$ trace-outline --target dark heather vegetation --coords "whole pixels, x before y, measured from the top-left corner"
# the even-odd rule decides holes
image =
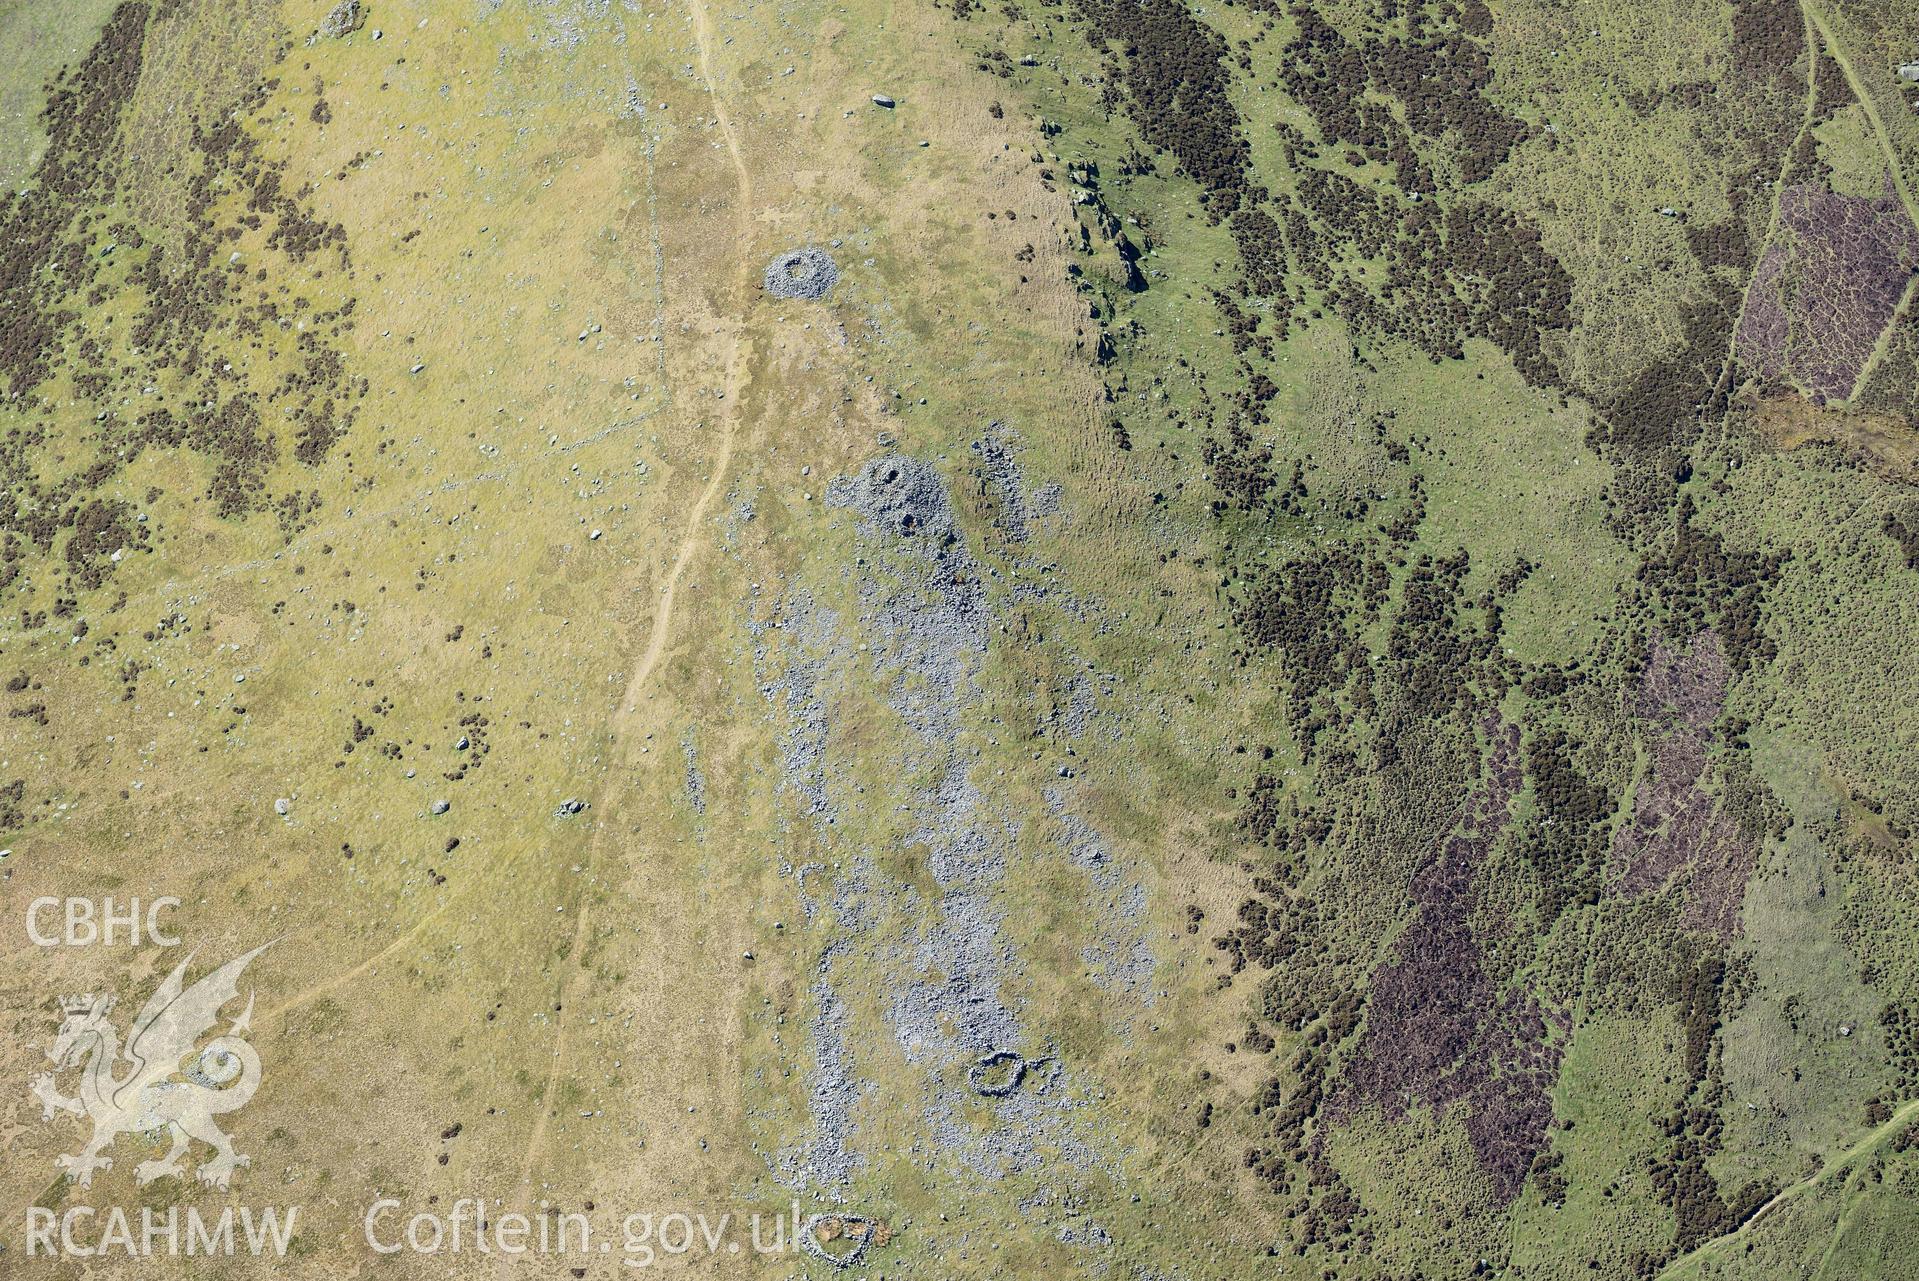
[[[167,138],[141,108],[196,9],[182,0],[124,0],[45,86],[44,151],[0,199],[0,591],[7,593],[0,797],[7,879],[44,854],[85,861],[143,804],[246,870],[195,862],[179,896],[274,915],[296,890],[347,918],[353,963],[286,982],[260,1020],[322,1061],[353,984],[399,995],[365,1014],[394,1062],[442,1062],[449,1048],[381,1022],[417,998],[447,1006],[455,1071],[396,1078],[374,1103],[492,1091],[467,1052],[515,1087],[440,1131],[426,1176],[485,1144],[527,1184],[572,1187],[596,1138],[669,1092],[620,1068],[637,967],[711,983],[744,1013],[669,1028],[662,1066],[723,1061],[749,1084],[683,1082],[647,1151],[751,1151],[753,1195],[818,1197],[831,1260],[903,1275],[1304,1276],[1333,1281],[1903,1276],[1919,1160],[1919,769],[1912,762],[1919,557],[1919,92],[1898,79],[1919,27],[1885,0],[1653,0],[1611,13],[1545,0],[938,0],[985,145],[964,154],[928,84],[874,83],[839,105],[808,74],[860,43],[700,2],[657,32],[646,6],[486,4],[406,30],[392,9],[244,9],[214,75],[166,100]],[[580,360],[517,352],[487,368],[487,408],[435,392],[384,416],[356,330],[405,291],[381,266],[439,248],[460,287]],[[310,167],[296,149],[348,137],[401,154],[400,118],[430,120],[445,165],[380,195],[512,210],[568,268],[525,308],[521,264],[360,230],[380,150]],[[834,247],[832,293],[765,290],[765,229]],[[112,768],[111,786],[46,765],[68,709],[106,694],[73,759]],[[600,158],[606,221],[539,204],[548,175],[570,187]],[[711,886],[661,926],[609,922],[687,874]],[[930,1206],[956,1188],[1007,1228],[961,1239]],[[975,163],[997,183],[970,230],[947,199]],[[594,39],[666,71],[613,86]],[[377,1134],[349,1158],[424,1189]],[[563,65],[583,86],[555,113],[541,79]],[[428,368],[397,321],[398,384]],[[477,360],[463,338],[422,333],[438,360]],[[574,319],[607,280],[633,296]],[[739,316],[724,283],[751,241]]]
[[[7,484],[0,515],[6,583],[71,592],[99,588],[113,572],[113,553],[146,551],[163,532],[109,492],[116,477],[149,450],[186,451],[198,459],[206,487],[198,500],[224,519],[267,510],[287,534],[311,520],[320,498],[300,477],[325,462],[353,422],[367,385],[346,375],[338,344],[355,310],[343,229],[311,215],[308,192],[288,188],[285,163],[265,154],[248,124],[265,110],[274,82],[259,80],[235,102],[206,102],[192,120],[179,174],[183,211],[179,228],[144,226],[133,191],[148,175],[133,171],[126,118],[150,29],[177,13],[131,0],[115,9],[94,49],[50,85],[43,119],[49,143],[25,190],[0,195],[0,474]],[[57,436],[55,409],[67,398],[96,408],[81,440]],[[281,278],[310,281],[292,293]],[[289,349],[279,335],[298,327]]]
[[[1178,358],[1164,376],[1129,363],[1132,348],[1161,352],[1126,298],[1079,278],[1100,327],[1116,458],[1167,448],[1174,429],[1199,442],[1240,671],[1267,675],[1279,727],[1235,756],[1251,763],[1225,786],[1246,894],[1224,929],[1191,907],[1185,932],[1212,935],[1227,992],[1251,984],[1260,1021],[1237,1046],[1272,1058],[1251,1106],[1244,1167],[1290,1216],[1285,1250],[1342,1275],[1392,1230],[1334,1160],[1352,1130],[1457,1118],[1480,1172],[1412,1276],[1506,1271],[1493,1226],[1529,1196],[1563,1207],[1580,1191],[1552,1099],[1574,1041],[1604,1013],[1671,1020],[1682,1032],[1656,1136],[1603,1196],[1641,1177],[1668,1217],[1662,1238],[1619,1236],[1584,1262],[1597,1275],[1645,1277],[1746,1222],[1780,1186],[1770,1175],[1722,1188],[1711,1173],[1730,1144],[1725,1029],[1754,999],[1747,894],[1795,823],[1755,755],[1749,710],[1780,681],[1780,600],[1802,567],[1802,540],[1756,533],[1763,519],[1728,519],[1739,473],[1765,457],[1735,426],[1759,397],[1802,396],[1811,406],[1850,398],[1919,424],[1919,322],[1895,311],[1911,279],[1919,234],[1897,195],[1842,196],[1815,133],[1856,108],[1845,73],[1791,0],[1733,0],[1724,7],[1723,78],[1618,91],[1618,111],[1638,121],[1678,118],[1713,164],[1714,211],[1662,209],[1689,283],[1660,339],[1595,378],[1570,359],[1581,279],[1550,249],[1552,206],[1513,207],[1513,168],[1586,164],[1513,80],[1499,24],[1546,21],[1480,3],[1368,0],[1326,5],[1245,0],[1220,17],[1178,0],[1065,6],[1101,69],[1098,105],[1119,141],[1044,122],[1050,144],[1118,162],[1073,161],[1106,239],[1127,228],[1126,289],[1160,289],[1138,259],[1129,183],[1137,176],[1184,178],[1202,215],[1237,251],[1207,288],[1231,372]],[[1522,658],[1509,620],[1540,567],[1527,557],[1483,564],[1469,533],[1438,534],[1432,496],[1459,483],[1428,422],[1375,406],[1368,390],[1425,363],[1479,362],[1472,340],[1487,342],[1545,404],[1582,407],[1601,467],[1600,519],[1628,565],[1579,650]],[[1352,354],[1351,440],[1315,440],[1280,406],[1297,387],[1302,337],[1335,329]],[[1919,519],[1902,503],[1874,521],[1901,566],[1919,566]],[[1908,1082],[1915,1070],[1912,1010],[1894,1002],[1882,1012]],[[1343,452],[1366,458],[1366,485],[1333,484]],[[1162,412],[1142,392],[1191,382],[1191,396]],[[1887,1090],[1865,1105],[1877,1125],[1906,1094]],[[1281,168],[1248,167],[1270,139]],[[1145,244],[1181,234],[1160,221]]]

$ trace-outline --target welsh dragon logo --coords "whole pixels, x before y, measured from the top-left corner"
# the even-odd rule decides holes
[[[112,995],[62,997],[64,1021],[47,1053],[56,1070],[38,1075],[30,1085],[47,1121],[61,1110],[93,1121],[93,1137],[79,1153],[59,1155],[55,1162],[80,1187],[90,1186],[95,1171],[111,1169],[112,1159],[104,1154],[122,1133],[171,1138],[171,1148],[161,1159],[142,1161],[134,1171],[140,1184],[183,1173],[181,1160],[195,1139],[214,1147],[214,1155],[196,1168],[201,1183],[226,1190],[234,1170],[249,1164],[214,1119],[243,1107],[254,1095],[261,1076],[260,1058],[245,1038],[254,1006],[250,992],[246,1009],[225,1034],[199,1045],[200,1037],[215,1025],[222,1007],[237,997],[240,974],[270,943],[240,956],[186,988],[183,978],[193,956],[182,961],[157,988],[133,1022],[124,1046],[109,1016],[116,1001]],[[75,1097],[59,1094],[55,1076],[77,1068],[81,1072]]]

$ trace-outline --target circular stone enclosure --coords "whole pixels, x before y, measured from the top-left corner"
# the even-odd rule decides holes
[[[1014,1052],[1002,1050],[991,1052],[982,1056],[969,1066],[968,1075],[969,1085],[973,1092],[984,1097],[1005,1097],[1016,1091],[1022,1083],[1028,1064],[1022,1056]]]
[[[825,251],[812,245],[780,254],[764,269],[763,286],[768,293],[781,298],[805,300],[821,300],[833,288],[839,277],[837,265]]]
[[[942,480],[932,466],[895,452],[869,461],[856,475],[836,481],[829,489],[827,500],[835,506],[851,507],[875,528],[899,537],[925,541],[936,550],[955,534],[956,527]]]

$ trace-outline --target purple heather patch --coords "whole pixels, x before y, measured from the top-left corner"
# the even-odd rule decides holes
[[[1767,380],[1793,379],[1818,403],[1848,398],[1878,339],[1891,320],[1919,262],[1919,232],[1887,178],[1884,194],[1875,198],[1840,195],[1815,184],[1800,184],[1781,191],[1779,232],[1757,265],[1737,332],[1737,345],[1746,363]]]
[[[1712,726],[1721,712],[1731,671],[1717,636],[1708,630],[1682,648],[1656,636],[1640,683],[1628,708],[1656,734],[1651,772],[1636,792],[1631,819],[1616,831],[1611,852],[1618,893],[1631,898],[1657,891],[1679,873],[1689,876],[1684,922],[1729,941],[1739,934],[1741,901],[1758,856],[1758,847],[1700,784],[1705,773]]]
[[[1509,1203],[1519,1192],[1552,1121],[1551,1090],[1562,1050],[1550,1035],[1549,1018],[1528,991],[1505,986],[1487,971],[1473,921],[1473,881],[1507,822],[1509,807],[1521,785],[1519,730],[1491,716],[1484,727],[1493,744],[1484,779],[1455,833],[1443,841],[1414,877],[1411,889],[1418,913],[1373,978],[1365,1026],[1344,1086],[1332,1098],[1329,1111],[1335,1120],[1371,1103],[1395,1119],[1424,1104],[1440,1112],[1461,1101],[1467,1103],[1466,1134],[1500,1204]]]

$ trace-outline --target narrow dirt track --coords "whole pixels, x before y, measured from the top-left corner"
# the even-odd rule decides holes
[[[1750,1228],[1796,1197],[1823,1184],[1837,1172],[1844,1170],[1888,1140],[1909,1122],[1919,1117],[1919,1100],[1913,1100],[1900,1107],[1890,1118],[1848,1149],[1829,1160],[1814,1174],[1785,1188],[1762,1205],[1732,1232],[1703,1243],[1662,1270],[1657,1281],[1676,1281],[1684,1275],[1697,1275],[1696,1267],[1706,1260],[1717,1256],[1733,1244],[1742,1240]]]
[[[691,0],[690,9],[701,76],[706,84],[735,180],[736,263],[733,284],[735,314],[722,332],[726,351],[717,447],[707,482],[689,511],[686,526],[654,612],[647,643],[635,665],[612,721],[616,741],[624,742],[629,757],[644,719],[640,702],[671,641],[678,587],[701,544],[707,514],[725,486],[743,411],[742,400],[751,348],[743,332],[752,295],[751,229],[754,188],[731,115],[712,71],[713,38],[710,17],[704,0]],[[555,1096],[566,1063],[569,1018],[576,1004],[577,988],[587,975],[585,956],[590,940],[590,908],[577,892],[568,906],[578,921],[566,962],[573,968],[562,984],[551,1054],[537,1112],[515,1186],[514,1200],[523,1211],[532,1201],[535,1172],[546,1144],[549,1121],[556,1109]],[[587,884],[587,872],[616,827],[603,818],[589,863],[582,870],[580,884]]]
[[[690,7],[697,42],[700,71],[712,97],[714,111],[735,177],[737,238],[735,304],[739,311],[726,333],[727,353],[719,424],[720,436],[710,478],[690,511],[686,529],[660,598],[648,643],[629,680],[617,723],[629,720],[637,713],[639,700],[668,643],[678,585],[699,545],[706,514],[724,486],[742,413],[742,391],[750,348],[742,335],[752,285],[750,261],[745,254],[750,238],[753,185],[732,119],[712,74],[710,56],[713,43],[709,15],[703,0],[692,0]]]

